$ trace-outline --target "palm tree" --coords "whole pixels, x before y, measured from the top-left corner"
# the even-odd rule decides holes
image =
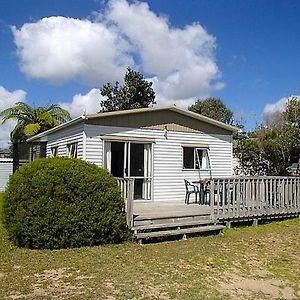
[[[47,107],[40,107],[34,108],[23,102],[17,102],[14,106],[6,109],[0,112],[0,117],[2,117],[2,124],[10,120],[14,120],[18,121],[11,133],[11,141],[24,140],[36,134],[47,130],[72,119],[68,111],[62,108],[56,104],[52,104]]]

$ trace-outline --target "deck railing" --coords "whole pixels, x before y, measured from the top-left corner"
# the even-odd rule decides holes
[[[117,178],[117,182],[121,189],[121,194],[125,201],[125,208],[127,224],[130,229],[133,225],[133,209],[134,189],[134,179],[132,178]]]
[[[202,192],[203,197],[200,204],[210,205],[211,216],[216,222],[230,220],[256,219],[275,216],[287,216],[296,214],[300,214],[300,177],[243,177],[221,178],[213,178]],[[125,201],[125,208],[128,226],[133,227],[134,184],[134,178],[117,178],[118,185],[120,186],[122,195]]]
[[[238,219],[253,217],[280,215],[285,215],[289,214],[300,213],[300,177],[238,177],[236,178],[216,178],[211,180],[206,193],[206,202],[210,205],[212,217],[218,220],[222,220],[240,218]]]

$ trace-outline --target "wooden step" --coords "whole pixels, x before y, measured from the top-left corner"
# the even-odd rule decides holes
[[[158,218],[153,218],[145,220],[135,220],[134,218],[134,227],[139,226],[145,226],[162,224],[168,224],[188,222],[201,221],[207,222],[211,222],[211,217],[209,216],[189,216],[191,217],[187,217],[179,218],[181,217],[175,218],[164,218],[162,219]]]
[[[209,212],[203,212],[199,213],[191,212],[183,212],[185,213],[179,212],[168,212],[170,213],[166,213],[144,214],[135,216],[135,218],[134,218],[136,221],[158,219],[172,219],[176,218],[181,219],[179,218],[198,217],[206,217],[211,215],[211,213]]]
[[[222,225],[209,225],[207,226],[196,227],[190,228],[186,228],[174,230],[168,230],[152,232],[139,233],[135,234],[135,236],[138,240],[154,238],[171,236],[182,235],[197,233],[203,233],[223,230],[226,227]]]
[[[159,224],[139,225],[135,226],[131,228],[134,232],[146,230],[160,229],[165,228],[184,227],[188,227],[204,225],[209,225],[214,223],[210,220],[197,220],[195,221],[175,222],[174,222]]]

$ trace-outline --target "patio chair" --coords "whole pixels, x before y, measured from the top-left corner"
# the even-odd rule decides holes
[[[199,193],[199,189],[198,186],[191,183],[187,180],[184,179],[186,190],[185,200],[185,204],[189,204],[190,200],[190,196],[191,194],[195,194],[195,203],[197,203]]]
[[[200,189],[199,194],[200,192],[200,197],[199,204],[202,205],[209,205],[210,201],[210,188],[209,184],[204,184],[206,185],[202,185],[202,187]]]

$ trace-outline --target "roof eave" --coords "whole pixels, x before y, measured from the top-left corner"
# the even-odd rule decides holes
[[[90,114],[86,115],[86,119],[92,119],[100,117],[107,117],[117,115],[135,114],[143,112],[152,111],[158,111],[163,110],[170,109],[175,106],[161,106],[157,107],[153,107],[141,108],[125,110],[116,111],[108,112],[101,112],[93,114]]]
[[[171,105],[167,106],[153,107],[147,108],[135,109],[119,111],[111,112],[105,112],[80,116],[70,121],[57,126],[27,139],[28,143],[42,138],[52,133],[72,125],[83,121],[89,119],[94,119],[100,117],[107,117],[115,115],[135,114],[146,111],[152,111],[171,110],[194,118],[201,121],[206,122],[212,125],[222,128],[231,132],[236,132],[241,131],[240,128],[230,125],[221,122],[199,114],[194,112],[189,111],[178,107],[175,105]]]
[[[59,125],[55,127],[43,132],[33,136],[27,139],[27,142],[31,142],[46,136],[47,135],[62,129],[71,125],[73,125],[82,121],[85,120],[85,116],[80,116],[67,122]]]
[[[196,119],[202,121],[209,123],[209,124],[217,126],[229,131],[233,132],[237,132],[240,131],[240,128],[230,125],[221,122],[202,115],[180,108],[175,105],[168,105],[170,106],[165,106],[155,107],[145,108],[126,110],[110,112],[103,112],[94,114],[90,114],[86,116],[86,119],[94,119],[100,117],[107,117],[117,115],[134,114],[142,112],[150,111],[171,110],[184,114],[188,116],[191,116]]]

